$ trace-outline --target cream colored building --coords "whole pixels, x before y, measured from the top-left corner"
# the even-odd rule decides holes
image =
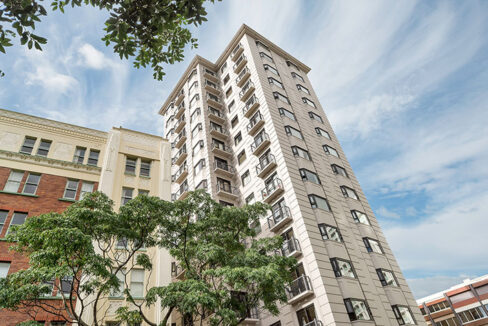
[[[0,214],[0,239],[4,236],[10,224],[15,224],[20,212],[25,212],[28,217],[51,211],[61,211],[71,203],[77,200],[86,192],[101,190],[115,202],[116,210],[122,203],[142,193],[170,200],[170,143],[161,137],[122,128],[113,128],[107,132],[82,127],[28,115],[6,110],[0,110]],[[154,269],[150,274],[143,271],[137,275],[126,274],[128,286],[141,286],[145,289],[166,284],[171,281],[170,270],[170,257],[167,251],[149,247],[146,252],[154,263]],[[114,311],[126,303],[119,298],[104,298],[99,314],[107,322],[114,320]],[[7,256],[6,251],[0,254],[1,265],[7,272],[13,272],[25,266],[25,261],[20,262],[13,256]],[[159,322],[161,318],[161,308],[157,306],[146,311],[151,320]],[[41,321],[50,321],[49,315]],[[0,311],[0,321],[5,312]],[[7,243],[0,241],[0,245]]]
[[[307,76],[310,68],[247,26],[243,25],[215,63],[198,56],[194,58],[160,110],[166,121],[165,133],[172,146],[172,200],[184,199],[190,189],[206,188],[216,200],[228,205],[241,205],[261,200],[273,206],[268,218],[261,221],[262,235],[281,235],[285,238],[284,255],[294,255],[298,260],[299,266],[293,273],[295,280],[289,287],[287,304],[282,307],[279,317],[261,312],[249,316],[247,322],[262,325],[378,325],[423,324],[423,319],[407,283],[317,97]],[[183,325],[183,320],[176,320],[176,325]]]

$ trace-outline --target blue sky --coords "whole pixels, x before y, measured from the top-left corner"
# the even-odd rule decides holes
[[[92,9],[67,9],[66,14],[53,13],[39,25],[38,31],[50,40],[41,53],[16,46],[0,57],[0,66],[7,74],[0,82],[0,107],[104,130],[119,125],[141,131],[162,134],[163,123],[157,111],[194,55],[199,54],[214,61],[242,23],[246,23],[311,67],[311,81],[387,237],[416,297],[420,297],[442,289],[466,278],[488,273],[487,229],[488,169],[488,2],[420,1],[350,1],[227,1],[207,5],[209,21],[196,31],[200,44],[198,50],[188,50],[184,62],[166,68],[167,75],[163,83],[152,80],[152,70],[135,70],[129,61],[121,61],[100,40],[106,13]]]

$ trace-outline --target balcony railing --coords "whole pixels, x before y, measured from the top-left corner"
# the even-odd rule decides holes
[[[185,117],[183,114],[177,121],[175,125],[175,132],[178,133],[182,130],[185,124],[186,124]]]
[[[259,101],[255,94],[254,95],[250,97],[247,101],[245,106],[243,109],[243,113],[246,118],[248,118],[253,114],[255,109],[259,106]]]
[[[231,60],[235,61],[235,57],[236,59],[241,52],[242,54],[243,48],[243,47],[241,43],[239,43],[233,50],[231,53]]]
[[[292,219],[291,213],[289,207],[285,206],[284,206],[277,209],[273,210],[272,215],[268,217],[267,221],[269,229],[273,231],[283,226],[288,222],[286,221],[291,221]]]
[[[221,122],[225,122],[225,118],[221,111],[213,108],[208,108],[208,112],[209,116],[210,117],[217,121]]]
[[[323,324],[320,320],[314,319],[314,320],[303,325],[304,326],[323,326]]]
[[[236,62],[233,67],[235,73],[238,73],[240,69],[244,66],[247,61],[247,59],[245,55],[243,53]]]
[[[180,183],[180,177],[181,177],[185,174],[187,174],[188,170],[186,163],[185,165],[182,165],[172,177],[172,182]]]
[[[235,173],[235,169],[227,163],[219,161],[214,161],[214,170],[215,170],[219,169],[229,173],[229,174],[233,174]]]
[[[177,93],[174,103],[175,101],[175,105],[178,105],[184,98],[184,90],[182,89]]]
[[[181,278],[183,275],[185,270],[179,263],[173,262],[172,261],[171,268],[171,273],[172,277],[177,278]]]
[[[220,126],[210,125],[210,129],[211,133],[218,133],[227,136],[229,136],[229,133],[226,128]]]
[[[259,312],[258,308],[254,306],[255,307],[252,307],[248,308],[245,315],[246,319],[255,320],[259,320]]]
[[[293,237],[292,239],[286,240],[283,244],[281,251],[283,256],[285,256],[289,257],[293,256],[295,257],[300,255],[301,253],[301,248],[299,242],[296,238]]]
[[[236,85],[240,87],[246,80],[250,75],[251,74],[250,69],[246,66],[239,74],[236,79]]]
[[[238,188],[230,185],[226,183],[217,183],[217,193],[225,194],[237,197],[239,194]]]
[[[256,167],[256,173],[258,177],[263,178],[271,171],[277,166],[275,157],[271,154],[269,154],[265,156],[260,158],[260,162],[259,163]]]
[[[299,296],[304,294],[313,292],[311,285],[311,283],[309,277],[305,275],[302,275],[290,283],[289,288],[288,286],[287,293],[288,301],[289,301]]]
[[[249,134],[251,134],[258,129],[260,125],[264,124],[264,119],[260,112],[256,112],[258,113],[254,114],[250,120],[250,121],[247,126],[247,130]]]
[[[179,149],[186,139],[186,129],[183,129],[172,144],[172,148],[175,148]]]
[[[178,151],[172,161],[173,164],[177,164],[181,163],[178,161],[182,160],[182,157],[187,155],[186,145],[185,145]]]
[[[272,182],[268,183],[262,191],[261,189],[261,193],[263,201],[269,203],[275,199],[280,193],[284,191],[284,188],[281,180],[277,178],[275,178]]]
[[[181,117],[184,112],[185,106],[185,102],[183,101],[176,107],[175,114],[175,118],[177,119]]]
[[[239,94],[239,97],[243,102],[246,101],[249,96],[255,88],[254,83],[250,80],[248,80],[244,87],[241,90]]]
[[[269,143],[270,141],[269,137],[267,133],[263,132],[264,133],[260,133],[254,140],[254,141],[251,145],[251,152],[256,155],[259,151],[260,152],[265,145],[265,143]]]

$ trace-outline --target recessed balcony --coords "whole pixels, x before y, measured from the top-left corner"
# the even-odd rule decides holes
[[[223,176],[229,177],[233,177],[235,174],[235,169],[227,163],[218,161],[214,161],[214,172],[219,174]]]
[[[285,206],[284,206],[277,209],[273,210],[272,215],[268,217],[267,221],[268,225],[270,231],[275,232],[279,230],[285,226],[290,222],[293,220],[291,214],[289,207]]]
[[[216,94],[219,95],[220,95],[220,91],[217,84],[208,80],[205,80],[205,88],[206,90]]]
[[[175,119],[179,119],[183,114],[185,110],[185,103],[183,102],[181,102],[179,106],[176,107],[175,112]]]
[[[210,125],[210,134],[215,137],[223,139],[227,139],[229,135],[229,133],[226,128],[220,126]]]
[[[180,119],[178,119],[175,125],[175,132],[178,133],[183,129],[186,124],[185,118],[184,114]]]
[[[181,280],[182,279],[184,278],[185,270],[181,265],[175,262],[172,262],[171,267],[171,274],[172,278]]]
[[[272,171],[276,168],[277,164],[274,155],[270,154],[269,153],[266,157],[260,158],[260,162],[256,167],[256,173],[258,177],[263,179]]]
[[[251,145],[251,151],[254,155],[258,156],[269,146],[270,142],[269,135],[265,132],[263,132],[259,134],[259,135],[255,137],[254,141]]]
[[[217,183],[217,195],[230,199],[235,200],[237,200],[239,196],[239,192],[237,188],[225,183]]]
[[[243,115],[247,118],[251,117],[259,106],[260,105],[258,99],[255,94],[254,95],[250,97],[247,101],[245,106],[243,109]]]
[[[215,82],[218,82],[218,77],[216,73],[212,71],[207,68],[205,68],[204,71],[204,77],[211,80]]]
[[[187,155],[186,146],[183,146],[176,154],[172,161],[173,161],[173,164],[175,164],[179,166],[186,159]]]
[[[309,277],[305,275],[303,275],[298,278],[291,282],[291,283],[287,289],[288,304],[292,304],[296,303],[313,294],[313,291]],[[310,325],[316,325],[315,323]]]
[[[299,241],[295,238],[294,237],[285,241],[283,244],[281,251],[282,255],[288,257],[299,257],[302,253]]]
[[[262,199],[265,203],[270,204],[282,194],[284,193],[284,188],[281,180],[277,178],[273,180],[265,186],[265,188],[261,190]]]
[[[236,60],[243,51],[244,49],[241,43],[239,43],[233,50],[231,53],[231,57],[230,55],[232,61],[236,61]]]
[[[239,74],[239,73],[244,66],[246,65],[247,61],[247,59],[245,55],[243,54],[241,54],[237,60],[233,67],[234,72],[237,74]]]
[[[175,145],[173,146],[177,149],[181,148],[181,146],[185,143],[187,139],[186,135],[186,131],[184,128],[181,133],[178,135],[173,144]]]
[[[212,142],[211,147],[212,152],[216,155],[221,156],[228,157],[232,157],[233,155],[231,148],[228,146],[217,143]]]
[[[219,97],[211,93],[207,92],[207,103],[211,106],[212,106],[220,108],[222,107],[222,103]]]
[[[223,123],[222,124],[226,122],[226,120],[224,116],[221,111],[216,109],[208,108],[208,115],[210,119],[219,123]]]
[[[250,80],[248,80],[246,84],[243,87],[239,94],[240,99],[242,102],[246,102],[246,101],[253,92],[255,89],[254,83]]]
[[[178,170],[172,177],[172,182],[180,184],[184,181],[188,174],[188,169],[186,164],[184,165],[182,165]]]
[[[182,184],[184,185],[181,185],[179,190],[175,193],[172,194],[172,201],[182,200],[186,198],[188,196],[189,192],[188,185],[186,184]]]
[[[178,95],[177,93],[174,103],[177,107],[183,100],[184,98],[184,91],[182,88],[182,90],[178,92]]]

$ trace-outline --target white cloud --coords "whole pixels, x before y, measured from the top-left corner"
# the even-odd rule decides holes
[[[400,217],[401,216],[397,213],[393,211],[389,210],[385,207],[384,206],[380,206],[376,211],[377,215],[378,215],[385,218],[392,219],[399,219]]]
[[[43,65],[35,68],[35,72],[31,73],[27,73],[26,82],[27,85],[39,85],[47,91],[62,94],[76,87],[78,83],[74,77],[60,73],[55,71],[52,66],[48,65]]]
[[[78,51],[81,56],[82,60],[82,64],[89,68],[98,69],[102,69],[108,66],[110,62],[105,58],[104,54],[96,49],[90,44],[84,42],[78,50]]]

